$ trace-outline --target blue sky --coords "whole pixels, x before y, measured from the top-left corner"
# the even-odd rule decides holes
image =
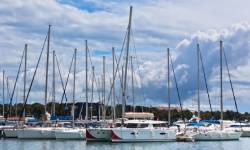
[[[94,3],[90,1],[73,0],[58,0],[59,3],[64,4],[70,5],[77,8],[84,10],[86,10],[89,12],[104,11],[107,11],[107,9],[100,7],[99,7]]]
[[[136,87],[136,99],[137,104],[143,104],[143,93],[145,94],[145,105],[167,105],[166,96],[166,49],[169,47],[173,56],[179,85],[181,93],[181,97],[185,107],[192,109],[196,109],[195,103],[196,99],[196,44],[200,43],[205,64],[206,72],[208,78],[210,91],[214,108],[218,108],[219,100],[218,64],[219,62],[219,39],[224,41],[230,69],[240,110],[243,111],[249,111],[250,103],[249,84],[250,62],[249,58],[250,46],[250,23],[249,6],[250,2],[243,0],[236,1],[232,0],[206,0],[201,2],[198,0],[192,0],[188,1],[182,0],[158,0],[154,1],[146,0],[131,1],[101,0],[25,0],[27,1],[17,0],[12,1],[6,0],[0,1],[0,40],[1,54],[0,58],[1,70],[5,69],[10,79],[10,84],[12,88],[23,48],[25,43],[29,43],[28,76],[28,81],[30,81],[41,47],[43,39],[47,30],[48,24],[52,24],[52,28],[51,49],[55,50],[59,59],[63,74],[65,80],[67,72],[74,48],[78,48],[77,77],[77,97],[79,101],[85,101],[84,98],[84,43],[87,38],[89,46],[94,64],[96,68],[98,77],[101,75],[103,54],[107,57],[107,66],[108,76],[111,76],[111,69],[112,65],[111,58],[111,47],[115,47],[117,51],[121,49],[122,43],[125,33],[128,21],[129,6],[133,4],[133,17],[132,21],[133,39],[132,46],[135,46],[137,52],[139,67],[136,71],[135,76],[137,82]],[[43,102],[45,55],[44,55],[38,71],[39,72],[30,96],[29,102]],[[226,109],[234,109],[232,95],[225,71],[224,76],[224,97]],[[202,109],[207,111],[208,105],[203,78],[201,78],[201,89]],[[172,88],[172,103],[177,105],[177,99],[174,87]],[[57,78],[57,98],[59,99],[61,92],[60,82]],[[18,86],[19,91],[22,91],[22,78],[19,79]],[[69,84],[69,98],[71,95],[72,84]],[[49,80],[51,80],[52,67],[50,70],[50,76]],[[134,49],[130,55],[135,55]],[[129,92],[129,103],[131,96],[131,92]],[[20,92],[18,97],[21,97]]]

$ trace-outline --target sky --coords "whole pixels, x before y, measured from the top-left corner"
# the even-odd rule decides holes
[[[227,57],[237,103],[241,112],[249,112],[250,102],[250,84],[249,80],[250,66],[250,29],[249,0],[223,0],[219,1],[213,0],[188,0],[157,0],[153,1],[147,0],[127,1],[115,0],[14,0],[0,0],[0,52],[0,69],[5,71],[9,79],[9,87],[12,91],[25,42],[28,44],[27,77],[27,87],[29,87],[48,27],[51,23],[51,44],[49,78],[49,100],[51,100],[52,78],[52,50],[55,50],[60,66],[64,82],[65,81],[74,49],[77,48],[76,100],[85,102],[85,40],[88,40],[88,45],[95,70],[97,78],[100,78],[102,71],[102,56],[106,57],[107,85],[106,92],[108,94],[112,72],[112,47],[114,47],[118,56],[122,46],[128,24],[129,6],[133,6],[131,46],[130,54],[134,59],[135,99],[136,105],[159,106],[167,105],[167,48],[170,48],[179,88],[181,100],[185,108],[197,109],[197,61],[196,46],[199,42],[204,63],[213,110],[219,109],[220,94],[219,73],[219,41],[222,40]],[[46,54],[43,54],[28,101],[30,103],[39,102],[44,104],[45,62]],[[223,69],[223,94],[225,109],[235,110],[232,94],[224,60]],[[200,84],[201,110],[208,110],[209,106],[202,72],[200,72]],[[23,65],[22,67],[20,77],[17,83],[17,90],[15,96],[18,102],[22,102],[23,78]],[[172,73],[171,76],[171,104],[177,107],[178,101]],[[59,76],[57,71],[56,76],[56,101],[61,101],[62,89]],[[128,104],[132,103],[131,76],[131,67],[128,67]],[[73,76],[71,72],[67,89],[67,96],[71,101],[72,97]],[[98,88],[94,86],[95,93],[93,101],[98,101]],[[118,100],[120,102],[119,84],[117,79],[116,88]],[[89,69],[89,82],[91,86],[91,69]],[[1,74],[0,78],[1,84],[3,79]],[[0,101],[4,101],[1,96]]]

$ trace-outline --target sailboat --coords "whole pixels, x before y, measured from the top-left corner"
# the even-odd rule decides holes
[[[223,94],[222,73],[222,57],[223,43],[224,42],[220,41],[220,89],[221,87],[220,95],[221,114],[220,127],[219,129],[218,126],[214,125],[209,127],[202,127],[194,128],[194,130],[188,133],[187,134],[195,141],[214,141],[233,140],[239,140],[240,137],[242,133],[243,132],[231,130],[226,130],[223,125]]]
[[[250,137],[250,126],[249,122],[243,121],[241,121],[241,116],[240,118],[237,104],[236,99],[234,92],[233,84],[232,83],[231,76],[229,70],[227,59],[224,49],[223,48],[223,52],[226,66],[231,88],[233,96],[233,97],[235,104],[237,114],[236,117],[238,121],[232,121],[230,122],[229,120],[228,124],[230,124],[225,128],[228,130],[232,130],[240,132],[242,132],[241,138],[242,137]],[[225,121],[224,122],[225,124]]]
[[[237,122],[233,123],[226,128],[226,130],[230,130],[242,132],[241,138],[242,137],[250,137],[250,125],[249,123],[241,122]]]
[[[143,142],[164,141],[175,141],[176,137],[175,131],[167,127],[167,123],[163,121],[147,120],[137,120],[137,119],[125,121],[125,108],[127,77],[127,72],[128,64],[130,35],[131,29],[132,11],[132,7],[131,5],[130,10],[129,21],[127,34],[126,45],[126,54],[125,71],[123,80],[122,93],[122,122],[121,127],[112,128],[111,139],[112,142],[139,142],[137,141]]]
[[[23,97],[25,101],[26,82],[26,75],[27,59],[27,54],[28,44],[25,44],[24,50],[21,58],[21,63],[20,61],[18,72],[16,78],[16,79],[12,93],[10,98],[10,102],[9,107],[10,105],[11,106],[15,90],[16,90],[17,81],[20,73],[21,65],[22,67],[23,57],[24,59],[24,81],[23,79],[24,83],[24,97]],[[19,127],[16,121],[14,126],[13,123],[11,127],[4,127],[3,132],[5,137],[8,138],[17,138],[17,130]],[[8,116],[10,114],[10,106],[8,111],[7,110],[7,115],[5,116]],[[9,89],[8,86],[8,79],[7,82],[7,93],[9,93],[8,90]],[[4,88],[3,90],[3,98],[4,96]],[[8,125],[7,119],[6,117],[6,121],[5,121]],[[3,73],[3,80],[4,78],[4,71]],[[4,81],[3,83],[3,89],[4,87]]]
[[[17,137],[23,139],[55,139],[55,135],[54,128],[52,127],[25,127],[17,129]],[[45,122],[50,118],[50,114],[48,113],[46,108],[47,106],[47,96],[48,78],[48,69],[49,63],[50,43],[50,39],[51,25],[49,25],[48,32],[44,42],[44,46],[46,41],[47,41],[47,58],[46,65],[46,69],[45,92],[45,116],[46,120]],[[31,83],[30,87],[31,89],[32,85],[40,60],[43,50],[42,48],[42,50],[39,57],[35,72],[34,73]],[[29,93],[28,91],[27,96],[25,96],[25,100],[24,105],[21,116],[20,117],[23,115],[25,108],[25,104],[26,104]]]
[[[75,121],[74,117],[75,111],[75,81],[76,65],[76,55],[77,49],[75,49],[74,52],[74,66],[73,83],[73,97],[72,114],[73,124],[72,128],[64,128],[66,127],[59,128],[55,128],[54,130],[55,134],[55,138],[58,139],[77,139],[82,140],[86,138],[85,131],[86,133],[86,129],[84,128],[76,128],[75,125]]]
[[[120,125],[120,121],[116,119],[115,104],[115,83],[115,51],[113,47],[112,49],[113,67],[113,85],[111,89],[112,89],[113,100],[112,107],[112,120],[106,120],[105,117],[106,113],[105,109],[107,109],[103,106],[102,116],[102,120],[98,122],[101,123],[96,127],[89,127],[86,131],[86,140],[89,141],[111,141],[111,129]],[[105,80],[105,55],[103,58],[103,75],[104,79],[102,80]],[[104,98],[102,99],[106,99],[105,98],[105,94],[103,94],[104,96],[103,96]],[[105,100],[104,100],[102,101],[105,103]],[[102,91],[105,93],[105,91],[105,90]],[[105,87],[105,86],[106,85],[102,86]]]
[[[7,122],[8,121],[4,119],[5,112],[4,107],[5,91],[5,70],[3,70],[3,81],[2,79],[3,83],[3,94],[2,92],[3,100],[3,105],[2,112],[3,110],[2,114],[3,114],[2,118],[0,118],[3,125],[4,123],[4,126],[1,126],[1,130],[3,135],[1,136],[8,138],[15,138],[16,136],[15,125],[12,124],[12,125]],[[7,95],[9,95],[8,86],[8,77],[7,80]]]
[[[99,121],[100,125],[99,123],[97,127],[90,127],[87,129],[86,130],[86,140],[89,141],[110,141],[111,139],[111,126],[108,125],[111,124],[115,127],[115,119],[113,116],[113,121],[110,124],[109,121],[107,120],[105,120],[106,111],[104,110],[106,109],[103,105],[102,117],[102,121]],[[114,49],[112,49],[113,63],[113,95],[114,97],[112,98],[115,98],[114,91],[114,57]],[[104,77],[103,81],[105,81],[105,56],[103,56],[103,77]],[[105,105],[105,88],[103,91],[103,102]],[[113,110],[113,115],[115,114],[114,108]],[[105,85],[102,86],[105,87]]]

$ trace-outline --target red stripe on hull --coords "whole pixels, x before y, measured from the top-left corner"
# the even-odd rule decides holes
[[[86,132],[86,139],[97,139],[91,134],[90,133],[87,129]]]
[[[112,132],[111,136],[112,140],[121,140],[123,138],[121,138],[115,134],[113,130],[112,131]]]

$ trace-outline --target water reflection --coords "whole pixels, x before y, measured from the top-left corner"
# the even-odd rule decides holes
[[[242,138],[238,141],[234,141],[212,142],[193,142],[195,143],[190,142],[184,143],[186,142],[157,142],[135,143],[118,143],[102,142],[98,142],[86,143],[86,141],[82,141],[52,140],[24,140],[10,139],[0,140],[0,150],[10,150],[14,149],[23,150],[60,150],[88,150],[130,150],[250,150],[250,138]]]

